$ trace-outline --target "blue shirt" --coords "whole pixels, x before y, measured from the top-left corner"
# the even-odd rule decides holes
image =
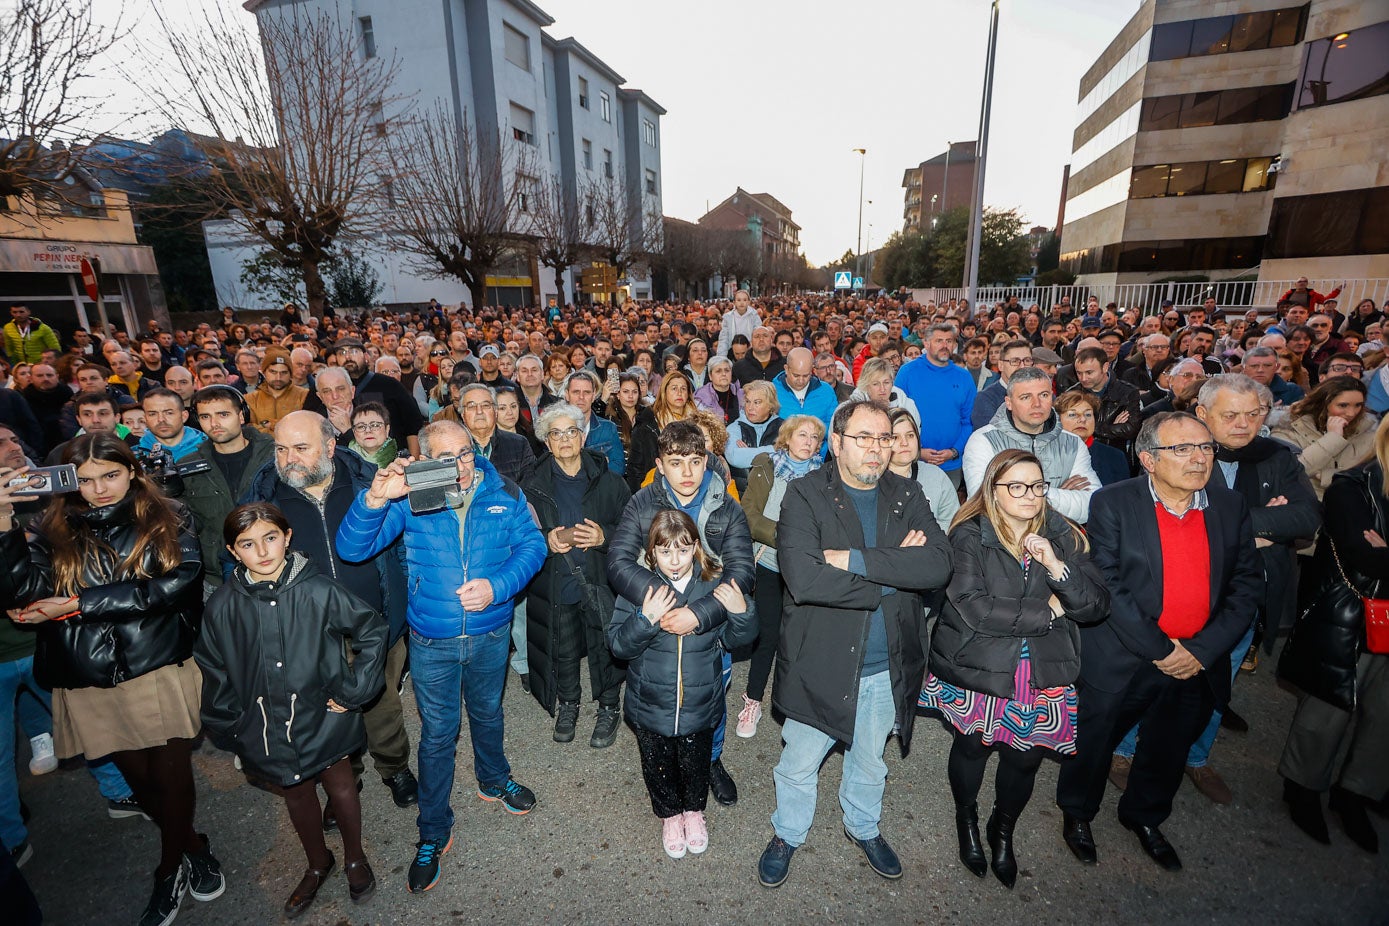
[[[868,634],[865,646],[861,676],[866,677],[889,670],[889,652],[883,611],[881,605],[870,616]],[[876,488],[864,490],[856,489],[845,485],[846,492],[854,504],[863,530],[865,548],[876,547],[876,534],[878,493]],[[850,571],[861,574],[865,571],[861,549],[850,553]],[[883,596],[896,593],[894,588],[882,587]]]
[[[200,431],[185,427],[178,443],[171,446],[165,445],[170,452],[172,459],[177,460],[196,449],[207,440],[206,435]],[[152,431],[147,430],[145,434],[140,440],[138,446],[145,450],[152,450],[159,441]]]
[[[977,390],[972,373],[952,363],[939,368],[924,356],[904,364],[896,375],[895,386],[913,400],[921,417],[921,445],[922,449],[955,450],[955,457],[939,465],[943,471],[959,470],[964,447],[973,432],[971,417]]]

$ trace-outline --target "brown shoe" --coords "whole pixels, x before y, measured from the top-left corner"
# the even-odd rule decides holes
[[[1126,791],[1129,774],[1132,766],[1132,758],[1114,754],[1112,758],[1108,777],[1112,785],[1121,791]]]
[[[1216,771],[1210,765],[1198,767],[1187,766],[1185,771],[1197,790],[1213,802],[1219,804],[1230,804],[1233,800],[1233,795],[1230,789]]]
[[[301,915],[312,905],[318,891],[335,867],[335,860],[330,852],[328,865],[321,869],[308,868],[288,900],[285,902],[283,910],[286,917],[292,919]]]

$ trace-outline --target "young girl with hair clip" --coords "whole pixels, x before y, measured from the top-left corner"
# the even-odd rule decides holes
[[[663,848],[671,859],[704,852],[709,844],[705,816],[714,733],[723,715],[722,651],[753,642],[757,627],[754,609],[735,582],[719,583],[717,566],[704,550],[695,522],[681,510],[664,509],[654,517],[646,538],[645,559],[657,577],[639,606],[619,597],[606,632],[614,656],[629,662],[624,708],[636,735],[644,779],[656,814],[663,822]],[[668,631],[663,622],[674,610],[711,593],[728,613],[726,622],[712,628],[681,635]]]
[[[363,903],[374,893],[376,881],[362,849],[360,801],[349,756],[367,746],[362,710],[382,689],[388,628],[379,614],[319,570],[311,558],[288,549],[293,535],[285,515],[274,505],[262,502],[238,506],[225,519],[222,537],[239,566],[207,602],[202,634],[193,653],[203,673],[202,715],[205,731],[217,746],[237,754],[249,776],[285,800],[292,823],[306,854],[309,867],[283,907],[287,918],[305,913],[336,864],[325,843],[316,785],[321,783],[333,805],[344,842],[344,868],[352,902]]]

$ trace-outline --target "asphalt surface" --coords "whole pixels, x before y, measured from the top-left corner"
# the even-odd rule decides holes
[[[1295,700],[1277,687],[1268,665],[1237,683],[1234,704],[1253,726],[1245,736],[1223,732],[1212,760],[1237,795],[1232,806],[1215,806],[1185,782],[1165,831],[1185,862],[1183,873],[1167,874],[1150,861],[1113,816],[1117,793],[1111,788],[1094,828],[1101,864],[1087,869],[1074,860],[1060,840],[1060,813],[1053,804],[1057,764],[1045,762],[1032,803],[1019,823],[1016,845],[1022,875],[1011,893],[992,877],[977,879],[958,862],[945,765],[950,740],[933,719],[919,717],[912,754],[902,760],[896,739],[890,742],[882,830],[903,859],[904,878],[890,883],[876,876],[842,833],[836,795],[843,760],[833,753],[822,770],[818,815],[809,840],[794,856],[790,879],[777,891],[758,885],[755,864],[770,834],[779,725],[768,716],[750,741],[730,736],[723,760],[740,787],[740,802],[730,809],[709,802],[710,849],[702,856],[668,860],[642,781],[633,737],[626,727],[609,750],[588,747],[593,713],[586,708],[576,740],[564,746],[551,741],[551,720],[509,674],[506,745],[516,778],[538,793],[536,810],[519,818],[476,798],[465,724],[453,801],[457,821],[453,851],[444,857],[442,881],[426,895],[409,895],[404,880],[417,837],[413,810],[399,810],[371,770],[363,800],[367,851],[381,884],[373,900],[354,908],[339,868],[301,922],[318,924],[545,923],[585,924],[846,923],[1186,923],[1389,924],[1389,865],[1352,845],[1332,818],[1332,847],[1311,842],[1288,821],[1275,768]],[[30,809],[34,858],[22,869],[44,908],[47,923],[62,924],[134,924],[147,898],[158,847],[156,830],[142,819],[110,820],[90,775],[78,769],[35,778],[21,771],[21,794]],[[229,883],[224,896],[205,905],[187,900],[177,922],[193,925],[274,923],[306,864],[281,802],[246,783],[227,755],[206,744],[194,759],[199,788],[198,829],[209,834]],[[728,709],[736,714],[747,666],[736,664]],[[413,744],[419,724],[407,689],[407,717]],[[980,797],[981,816],[991,807],[991,773]],[[1375,817],[1378,828],[1389,842],[1389,822]],[[339,839],[327,838],[341,861]]]

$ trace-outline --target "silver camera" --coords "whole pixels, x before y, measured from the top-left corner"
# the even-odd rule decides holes
[[[411,511],[416,514],[430,513],[461,502],[462,494],[459,488],[459,475],[455,456],[450,456],[436,459],[422,460],[408,464],[404,471]]]

